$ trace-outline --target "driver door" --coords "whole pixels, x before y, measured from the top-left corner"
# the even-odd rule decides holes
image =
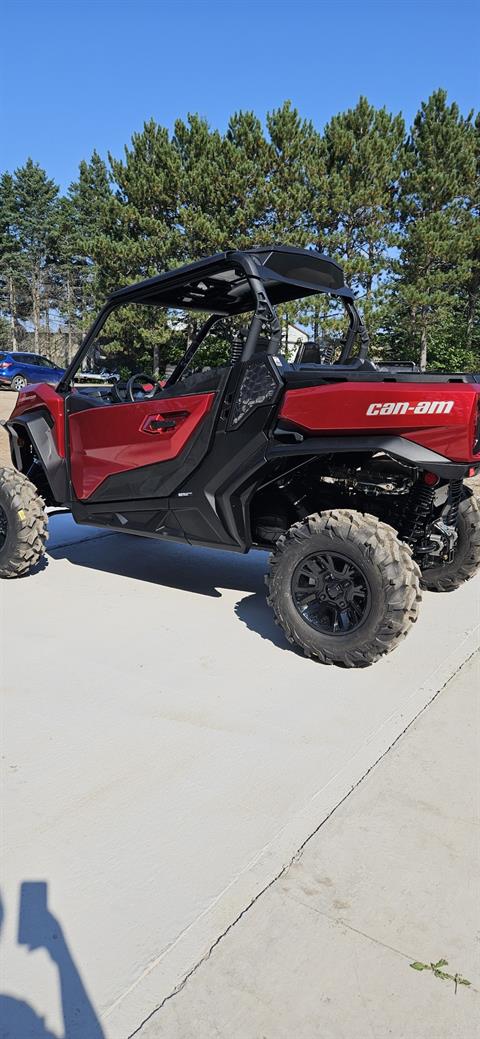
[[[101,397],[91,397],[79,392],[72,392],[67,399],[67,415],[71,481],[74,497],[81,501],[89,500],[114,501],[162,495],[164,463],[180,463],[214,404],[215,391],[182,395],[167,396],[121,403],[105,403]],[[168,475],[173,470],[169,464]]]
[[[215,363],[202,371],[182,372],[182,380],[165,389],[149,375],[139,374],[152,368],[164,371],[167,364],[183,355],[191,329],[186,312],[139,304],[113,310],[82,358],[66,403],[66,415],[72,501],[89,502],[122,502],[169,496],[199,463],[208,449],[217,410],[229,373]]]

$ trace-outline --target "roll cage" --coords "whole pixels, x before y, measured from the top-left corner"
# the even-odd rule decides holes
[[[338,363],[344,365],[350,362],[356,337],[360,334],[360,348],[357,361],[365,360],[368,349],[368,335],[355,304],[352,290],[345,285],[343,271],[335,262],[317,251],[283,246],[242,251],[236,250],[224,252],[118,290],[111,295],[88,332],[81,346],[57,387],[60,392],[68,389],[91,344],[102,328],[111,312],[125,304],[138,303],[149,305],[176,308],[209,314],[167,381],[168,387],[177,382],[215,323],[223,318],[253,311],[245,342],[237,360],[247,361],[257,352],[262,331],[261,351],[273,356],[279,353],[281,345],[281,328],[275,305],[321,293],[336,297],[343,303],[349,319],[349,328]]]

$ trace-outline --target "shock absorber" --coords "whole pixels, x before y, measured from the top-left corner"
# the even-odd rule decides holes
[[[463,482],[460,478],[460,480],[451,481],[449,487],[449,509],[444,521],[448,526],[455,527],[457,526],[458,513],[463,487]]]
[[[231,350],[230,361],[231,364],[234,364],[241,359],[241,357],[243,350],[243,342],[238,338],[234,340]]]
[[[301,519],[308,515],[308,510],[304,502],[307,496],[304,490],[299,491],[298,486],[296,489],[293,483],[289,483],[288,480],[279,484],[281,491],[293,507],[298,518]]]
[[[426,530],[431,518],[435,494],[435,488],[439,479],[430,473],[426,473],[414,483],[407,502],[399,532],[400,538],[408,543],[414,549],[425,537]]]

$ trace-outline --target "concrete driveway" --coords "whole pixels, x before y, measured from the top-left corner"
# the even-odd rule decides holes
[[[2,764],[5,772],[7,853],[4,868],[3,990],[45,1017],[50,1030],[63,1035],[58,983],[58,958],[74,972],[94,1016],[77,1030],[79,1039],[126,1039],[178,984],[372,767],[478,645],[478,582],[472,582],[452,595],[425,594],[420,619],[402,647],[374,667],[359,672],[320,666],[292,652],[275,626],[263,596],[264,554],[237,556],[75,527],[68,515],[52,516],[48,564],[31,578],[1,583],[1,645],[7,748]],[[44,888],[20,888],[24,881],[46,882],[49,908],[61,925],[63,935],[41,908]],[[28,934],[24,923],[28,898],[36,904]]]

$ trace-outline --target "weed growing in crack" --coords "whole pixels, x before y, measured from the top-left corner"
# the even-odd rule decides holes
[[[446,959],[441,959],[436,963],[427,964],[417,961],[410,963],[410,967],[418,971],[428,970],[432,972],[435,976],[442,980],[450,980],[454,982],[454,990],[456,995],[458,985],[470,986],[471,982],[467,979],[462,977],[458,972],[453,975],[442,969],[449,964]]]

